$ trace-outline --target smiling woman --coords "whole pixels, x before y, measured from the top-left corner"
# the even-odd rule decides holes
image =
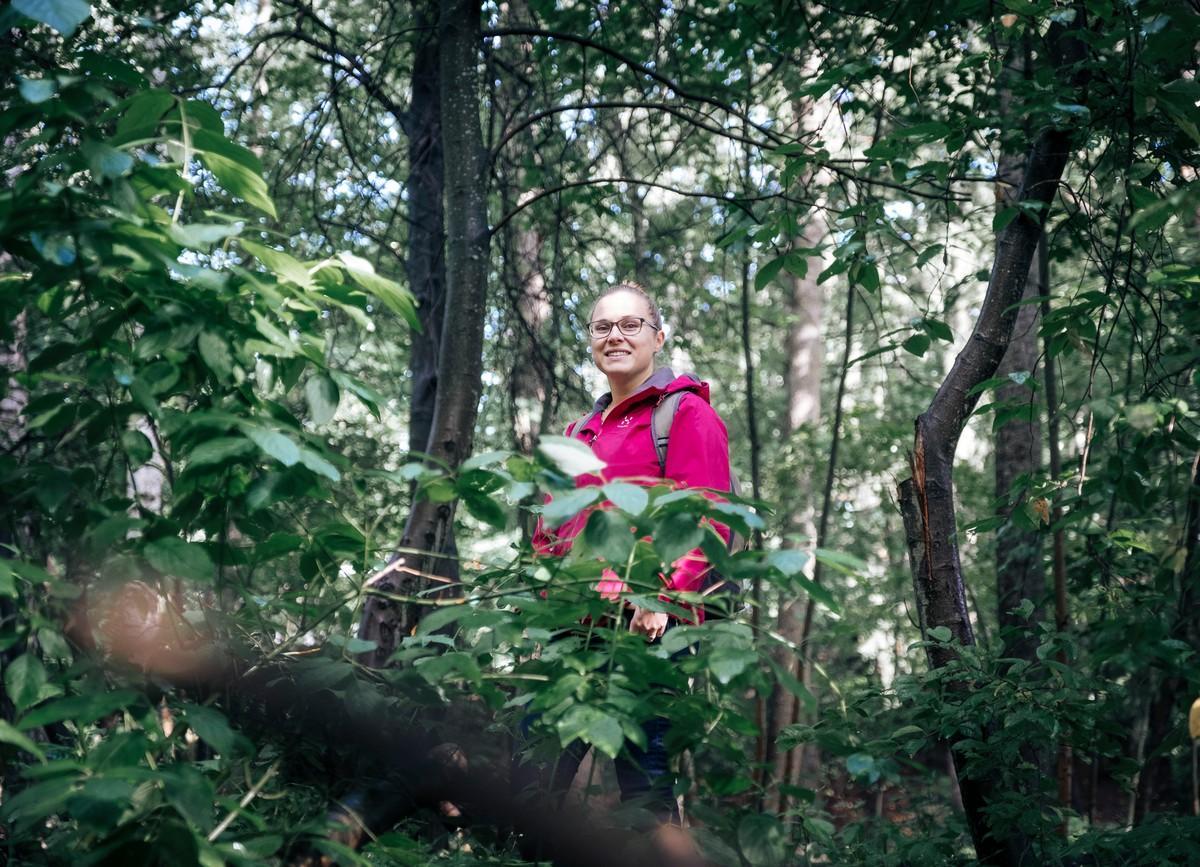
[[[567,427],[566,435],[585,442],[606,465],[599,475],[583,474],[575,479],[578,486],[596,485],[619,479],[645,485],[671,483],[678,487],[698,487],[717,492],[730,490],[728,440],[724,423],[708,402],[708,385],[688,376],[677,377],[669,368],[655,369],[655,357],[665,343],[661,312],[651,296],[638,284],[625,282],[610,287],[600,294],[588,320],[589,347],[596,366],[607,378],[610,391],[599,398],[590,413]],[[646,748],[628,743],[615,763],[623,800],[641,799],[664,821],[674,813],[671,776],[668,770],[665,718],[655,717],[644,724]],[[657,642],[672,624],[671,615],[627,604],[622,595],[630,589],[619,574],[608,568],[596,588],[601,595],[619,605],[631,631]],[[676,559],[662,579],[664,600],[676,594],[700,592],[711,570],[699,547]],[[554,528],[539,525],[532,541],[539,554],[564,556],[587,523],[590,509]],[[558,760],[548,786],[565,791],[585,753],[581,742],[574,742]],[[676,402],[669,428],[668,448],[660,452],[661,431],[656,434],[655,411],[671,397]],[[537,773],[524,764],[513,771],[517,790],[533,783]],[[701,622],[705,613],[697,607],[692,613],[692,622]],[[728,541],[729,528],[713,523],[718,533]]]

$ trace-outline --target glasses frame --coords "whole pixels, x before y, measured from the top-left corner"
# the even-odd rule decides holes
[[[661,331],[660,327],[655,325],[643,317],[635,316],[626,316],[617,321],[609,320],[592,320],[587,323],[587,328],[590,339],[595,340],[607,339],[615,327],[624,337],[635,337],[640,334],[644,326],[648,326],[656,331]],[[630,320],[637,320],[639,324],[636,331],[627,332],[621,327],[621,323]],[[593,331],[595,325],[607,325],[608,329],[602,334],[598,335]]]

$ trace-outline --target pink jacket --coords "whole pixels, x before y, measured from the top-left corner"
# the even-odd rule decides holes
[[[722,491],[731,490],[728,438],[724,423],[709,403],[708,383],[697,384],[664,368],[655,371],[635,393],[611,411],[603,421],[598,413],[585,425],[572,424],[566,434],[589,444],[595,454],[607,464],[601,475],[585,474],[576,477],[577,486],[595,485],[618,479],[650,486],[665,478],[674,481],[677,487],[699,487]],[[539,520],[532,542],[537,553],[563,556],[586,524],[591,509],[548,531]],[[680,390],[685,391],[672,424],[664,474],[660,475],[660,468],[651,428],[652,412],[663,395]],[[709,564],[699,547],[676,560],[665,588],[674,591],[694,591],[700,589]],[[616,575],[606,575],[599,588],[606,596],[623,588]],[[607,392],[595,402],[595,410],[603,410],[612,400]],[[713,521],[712,525],[727,542],[731,531],[724,525]],[[612,505],[606,501],[600,508]]]

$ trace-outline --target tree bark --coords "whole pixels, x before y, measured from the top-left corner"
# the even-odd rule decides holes
[[[1025,175],[1017,197],[1018,215],[1000,234],[989,283],[974,330],[927,409],[916,419],[914,444],[910,459],[912,477],[899,484],[899,497],[904,518],[917,597],[926,631],[942,627],[962,646],[974,643],[958,546],[953,494],[953,458],[962,429],[978,398],[971,389],[994,376],[1011,339],[1021,297],[1050,205],[1071,153],[1072,137],[1065,129],[1047,128],[1038,136],[1025,163]],[[996,793],[994,781],[972,776],[959,755],[955,757],[966,816],[980,862],[987,865],[1024,864],[1033,854],[1022,834],[1010,827],[992,827],[986,809]],[[1066,65],[1080,59],[1083,46],[1059,25],[1052,25],[1047,37],[1054,67],[1062,74]],[[941,668],[955,658],[957,652],[951,642],[932,642],[926,647],[931,667]],[[969,688],[968,683],[949,683],[950,690],[962,692]],[[1082,10],[1078,9],[1074,27],[1082,27]]]
[[[1034,661],[1037,641],[1026,627],[1039,618],[1035,612],[1028,620],[1012,612],[1025,598],[1040,606],[1045,590],[1045,576],[1042,564],[1040,532],[1021,527],[1012,516],[1027,500],[1025,489],[1015,489],[1022,477],[1030,480],[1040,467],[1040,424],[1031,389],[1013,379],[997,390],[997,407],[1028,406],[1027,416],[1012,418],[995,430],[995,493],[1000,515],[1006,519],[996,534],[997,621],[1005,655]],[[1041,268],[1030,264],[1012,338],[996,374],[1001,377],[1024,373],[1031,377],[1039,355],[1037,331]],[[1023,154],[1004,153],[1001,157],[997,171],[996,202],[999,210],[1012,206],[1024,173]],[[1009,80],[1027,75],[1030,67],[1028,38],[1015,48],[1016,59],[1004,73]],[[1002,114],[1010,115],[1013,98],[1010,84],[1003,84],[999,98]]]
[[[785,338],[786,366],[784,376],[787,399],[787,436],[790,441],[804,428],[815,429],[821,418],[821,390],[825,345],[821,329],[824,312],[824,290],[816,281],[825,264],[821,255],[808,255],[805,276],[792,275],[788,297],[789,326]],[[767,708],[764,764],[775,784],[766,806],[774,812],[783,813],[788,800],[778,784],[794,785],[798,784],[801,762],[796,754],[799,750],[779,751],[776,743],[781,731],[798,721],[799,707],[792,694],[776,685]],[[778,633],[795,644],[802,642],[805,600],[781,596],[776,623]],[[787,517],[787,532],[814,540],[817,535],[815,503],[808,499],[791,510]],[[793,248],[816,249],[824,242],[828,228],[815,208],[802,231],[792,244]],[[793,101],[793,111],[804,135],[815,135],[819,130],[813,99]],[[824,172],[816,172],[804,179],[803,184],[814,192],[830,182]],[[776,662],[789,671],[800,667],[793,653],[781,650],[776,653]],[[807,464],[796,487],[800,491],[812,491],[812,479]],[[818,58],[815,52],[805,68],[815,74]]]
[[[1147,758],[1138,777],[1134,821],[1139,824],[1154,811],[1178,806],[1183,809],[1187,799],[1177,799],[1171,794],[1172,762],[1170,754],[1164,745],[1186,718],[1194,696],[1188,689],[1188,681],[1178,667],[1160,679],[1159,686],[1149,706],[1147,725],[1145,754]],[[1200,517],[1200,453],[1196,454],[1192,464],[1188,486],[1183,546],[1185,550],[1184,564],[1179,577],[1178,600],[1170,636],[1195,648],[1200,640]],[[1178,743],[1183,744],[1185,740],[1181,735]]]
[[[419,40],[413,62],[410,114],[412,123],[408,146],[409,170],[407,184],[409,214],[406,267],[409,286],[417,301],[421,331],[412,336],[410,360],[412,394],[410,412],[410,450],[424,451],[428,448],[438,390],[438,363],[446,305],[445,242],[443,201],[444,172],[439,85],[439,46],[436,34],[429,30]],[[415,27],[431,27],[437,14],[431,4],[414,4]]]
[[[446,311],[439,350],[437,398],[426,451],[434,461],[454,470],[471,452],[481,389],[483,335],[489,238],[485,192],[485,164],[480,125],[478,66],[480,7],[478,0],[442,0],[439,24],[442,141],[446,163],[451,169],[446,187]],[[410,600],[446,573],[447,558],[441,552],[452,529],[455,504],[418,500],[413,506],[398,553],[390,565],[368,582],[369,598],[358,634],[377,645],[364,661],[375,666],[386,664],[403,636],[411,633],[420,618],[420,606]]]

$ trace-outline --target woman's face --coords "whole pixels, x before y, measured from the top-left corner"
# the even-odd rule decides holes
[[[646,320],[638,334],[631,336],[623,334],[619,328],[614,326],[606,337],[591,340],[592,355],[597,366],[608,378],[610,383],[614,381],[640,383],[652,372],[655,352],[663,345],[664,337],[661,329],[652,328],[651,311],[643,298],[632,292],[619,291],[602,298],[592,312],[591,321],[619,322],[628,317],[639,317]]]

